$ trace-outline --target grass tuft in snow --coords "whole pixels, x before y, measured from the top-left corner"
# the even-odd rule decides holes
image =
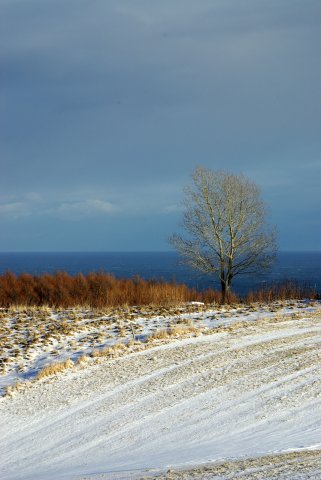
[[[65,370],[73,367],[74,365],[73,360],[69,359],[63,362],[57,362],[47,366],[42,369],[38,374],[36,378],[38,380],[50,376],[55,375]]]

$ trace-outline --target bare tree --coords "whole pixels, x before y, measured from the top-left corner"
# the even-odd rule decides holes
[[[245,274],[257,274],[269,268],[274,260],[276,251],[276,238],[275,229],[268,227],[266,223],[266,211],[258,187],[242,174],[236,175],[222,171],[215,172],[199,166],[192,175],[193,184],[185,189],[184,213],[182,225],[187,234],[186,238],[179,234],[174,234],[170,239],[170,243],[175,247],[182,257],[184,262],[193,268],[208,274],[215,274],[220,281],[222,294],[222,303],[226,301],[233,278],[238,275]]]

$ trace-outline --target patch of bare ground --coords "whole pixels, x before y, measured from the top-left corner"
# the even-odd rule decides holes
[[[313,451],[302,451],[251,458],[246,458],[241,460],[219,461],[212,464],[204,465],[190,469],[178,470],[169,469],[166,473],[150,476],[145,476],[139,478],[142,480],[192,480],[196,479],[203,480],[232,480],[236,479],[249,480],[304,480],[308,479],[319,480],[321,477],[321,450]]]

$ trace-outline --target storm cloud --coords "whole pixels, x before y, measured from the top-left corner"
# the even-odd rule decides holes
[[[320,220],[321,132],[320,2],[312,0],[176,0],[156,2],[145,0],[0,0],[1,123],[0,140],[1,168],[0,211],[1,221],[0,250],[167,250],[166,239],[179,223],[181,212],[182,187],[189,182],[189,175],[196,165],[245,173],[260,186],[271,213],[271,221],[279,227],[281,249],[311,250],[320,248],[321,224]]]

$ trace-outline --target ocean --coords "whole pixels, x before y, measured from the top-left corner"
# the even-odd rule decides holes
[[[58,252],[20,253],[0,253],[0,274],[8,270],[18,274],[25,272],[33,274],[52,273],[58,271],[66,271],[71,274],[81,272],[85,274],[91,271],[98,271],[102,270],[120,278],[131,278],[136,275],[146,279],[162,279],[168,281],[174,280],[179,283],[184,283],[199,290],[209,288],[219,288],[219,282],[213,277],[205,276],[191,270],[185,266],[180,265],[178,255],[174,252]],[[307,285],[321,293],[321,252],[280,252],[276,262],[271,271],[260,276],[246,276],[234,277],[233,290],[240,295],[245,295],[248,291],[261,288],[274,282],[279,282],[285,280],[295,280],[303,286]]]

